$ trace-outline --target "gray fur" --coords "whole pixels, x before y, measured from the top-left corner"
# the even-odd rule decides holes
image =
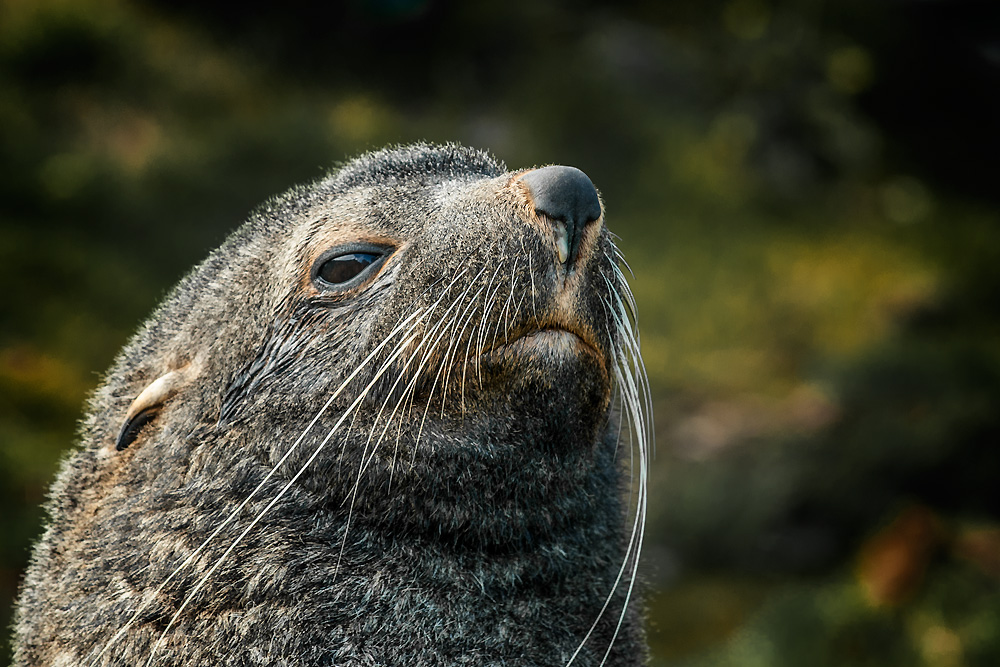
[[[90,403],[79,449],[66,462],[50,494],[48,528],[35,550],[16,610],[15,665],[600,665],[635,665],[645,662],[644,634],[631,592],[645,500],[629,513],[622,473],[631,452],[619,439],[615,395],[642,436],[642,377],[628,320],[630,299],[605,227],[584,240],[578,264],[566,273],[554,258],[553,241],[511,173],[484,153],[453,146],[417,145],[365,155],[318,182],[270,201],[178,285],[119,356]],[[308,276],[315,257],[330,246],[361,238],[399,247],[374,280],[347,296],[317,293]],[[126,450],[113,447],[126,412],[143,389],[172,370],[185,380]],[[518,347],[516,336],[552,326],[556,310],[592,347],[568,352],[558,344]]]

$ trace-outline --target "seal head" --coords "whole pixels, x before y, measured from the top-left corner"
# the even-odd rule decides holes
[[[454,146],[417,145],[364,155],[320,181],[270,201],[176,288],[121,354],[92,400],[80,450],[68,460],[53,490],[50,525],[35,554],[17,609],[15,664],[555,664],[641,664],[642,632],[630,596],[645,496],[641,486],[635,525],[627,526],[615,400],[619,396],[640,432],[638,452],[645,457],[637,348],[629,318],[630,298],[596,190],[583,172],[566,166],[511,172],[485,153]]]

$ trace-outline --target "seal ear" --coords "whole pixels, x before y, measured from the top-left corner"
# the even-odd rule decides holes
[[[128,410],[116,441],[116,450],[121,451],[127,448],[137,437],[143,427],[155,418],[163,406],[163,403],[176,394],[184,383],[185,376],[183,372],[174,370],[158,378],[150,384],[134,399]]]

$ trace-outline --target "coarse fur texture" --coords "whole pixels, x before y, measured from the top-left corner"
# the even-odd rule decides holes
[[[14,665],[639,665],[647,658],[634,587],[645,509],[645,470],[650,428],[631,299],[604,216],[585,227],[569,262],[557,250],[557,222],[534,210],[531,190],[488,154],[460,147],[420,144],[364,155],[311,185],[271,200],[177,286],[119,356],[90,403],[80,447],[64,464],[49,498],[50,523],[35,551],[16,609]],[[358,253],[373,264],[352,281],[330,285],[316,276],[326,260]]]

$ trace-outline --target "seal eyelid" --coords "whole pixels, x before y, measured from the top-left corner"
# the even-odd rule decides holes
[[[375,274],[391,252],[391,248],[369,244],[355,243],[329,249],[318,258],[312,268],[311,275],[313,283],[322,291],[344,291],[360,285]]]

